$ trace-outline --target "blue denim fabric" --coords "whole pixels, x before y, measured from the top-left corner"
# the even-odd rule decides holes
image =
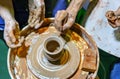
[[[90,0],[86,0],[84,4],[83,3],[83,7],[86,11],[90,2]]]
[[[120,62],[116,63],[115,63],[112,70],[111,69],[110,79],[120,79]]]
[[[4,21],[0,16],[0,30],[4,30],[4,24],[5,26]]]
[[[67,1],[65,0],[58,0],[54,9],[53,8],[52,16],[54,17],[58,10],[65,10],[67,7]]]
[[[54,9],[53,8],[52,16],[54,17],[58,10],[65,10],[67,7],[67,1],[65,0],[58,0],[56,5]],[[86,11],[90,2],[90,0],[86,0],[84,4],[83,3],[83,7]]]

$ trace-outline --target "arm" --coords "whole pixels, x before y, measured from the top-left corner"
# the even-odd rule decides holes
[[[85,0],[72,0],[70,4],[67,9],[67,11],[71,11],[71,9],[75,9],[74,10],[76,14],[82,6]]]
[[[20,46],[21,46],[22,41],[23,43],[23,37],[22,40],[19,36],[19,26],[17,22],[15,21],[14,17],[14,13],[12,4],[12,0],[2,0],[4,1],[0,1],[0,16],[4,19],[5,23],[4,36],[4,38],[6,42],[9,47],[14,48]],[[18,40],[18,43],[15,42]],[[17,39],[20,38],[19,40]]]
[[[9,17],[9,19],[13,19],[14,17],[14,10],[13,9],[12,0],[2,0],[4,1],[0,1],[0,16],[5,20],[7,20]],[[7,14],[7,15],[6,16],[6,14]]]
[[[72,0],[70,4],[66,10],[64,10],[58,11],[55,17],[55,27],[59,30],[61,31],[71,27],[75,21],[76,16],[79,10],[82,6],[82,4],[83,4],[85,0]],[[64,23],[63,24],[63,22],[64,22]]]
[[[30,13],[28,21],[28,26],[33,27],[36,29],[40,27],[43,22],[45,15],[45,7],[44,0],[29,0],[29,7]]]

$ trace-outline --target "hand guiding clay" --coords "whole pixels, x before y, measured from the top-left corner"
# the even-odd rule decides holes
[[[30,0],[29,3],[29,7],[30,13],[28,21],[28,26],[29,26],[36,29],[40,27],[43,22],[45,15],[45,8],[44,1],[42,0],[36,0],[32,1]]]
[[[21,46],[22,42],[23,44],[24,38],[25,37],[20,37],[19,30],[20,32],[19,27],[19,26],[17,22],[15,21],[9,20],[11,21],[6,21],[5,24],[4,34],[4,38],[6,42],[6,43],[9,47],[14,48]]]
[[[68,28],[72,27],[73,23],[74,24],[76,17],[77,13],[82,6],[82,4],[83,4],[85,0],[72,0],[70,4],[66,10],[59,10],[55,16],[55,27],[60,31],[64,31],[66,29],[70,29]]]

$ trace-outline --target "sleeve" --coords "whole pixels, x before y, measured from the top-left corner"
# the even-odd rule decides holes
[[[67,1],[65,0],[58,0],[54,9],[53,8],[52,16],[54,17],[58,10],[65,10],[67,7]]]
[[[4,30],[4,28],[5,24],[3,19],[2,18],[1,16],[0,18],[0,30]]]

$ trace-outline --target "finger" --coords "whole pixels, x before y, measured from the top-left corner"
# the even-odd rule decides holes
[[[64,30],[70,28],[73,24],[75,20],[73,18],[69,18],[66,24],[63,25],[63,29],[61,30]]]
[[[39,21],[34,19],[35,22],[32,22],[27,25],[31,27],[31,28],[35,27],[36,24],[40,22]]]
[[[42,25],[44,21],[42,20],[40,23],[36,24],[35,29],[37,29]]]
[[[61,28],[59,27],[62,27],[62,22],[57,20],[55,20],[55,28],[59,30],[60,32]]]
[[[31,14],[32,18],[30,22],[31,24],[35,22],[36,18],[36,16],[37,10],[35,9],[34,8],[33,12],[32,16]]]
[[[41,8],[38,8],[36,11],[36,13],[34,17],[33,16],[34,19],[32,23],[32,27],[38,28],[40,26],[39,22],[40,23],[42,19],[43,21],[43,18]]]
[[[39,19],[38,19],[33,23],[28,24],[31,25],[29,26],[33,28],[34,27],[39,23]]]
[[[4,32],[4,38],[6,42],[7,45],[9,46],[11,43],[11,39],[10,39],[8,34],[5,30]]]
[[[58,10],[56,16],[55,14],[55,19],[57,19],[61,14],[60,10],[59,12]]]
[[[11,48],[15,48],[21,46],[21,44],[16,44],[12,43],[10,38],[8,38],[10,37],[5,35],[4,38],[6,42],[7,45]]]
[[[33,11],[30,11],[29,18],[28,17],[28,22],[29,24],[32,20],[34,14]]]
[[[10,44],[9,47],[12,48],[16,48],[21,46],[21,44],[19,43],[17,44]]]
[[[12,29],[9,33],[9,36],[12,42],[15,42],[16,40],[16,38]]]
[[[60,17],[61,13],[59,10],[55,16],[55,21],[54,21],[56,29],[60,30],[61,23],[59,22],[62,22],[57,19]]]
[[[17,22],[16,25],[14,32],[15,37],[18,38],[20,35],[20,31],[19,24]]]
[[[67,16],[67,12],[65,11],[58,11],[58,12],[55,18],[55,25],[57,26],[55,26],[60,32],[62,30],[62,26],[63,22]]]
[[[39,21],[34,18],[34,21],[30,22],[29,25],[32,29],[35,25],[35,23],[36,25]]]
[[[18,40],[21,45],[23,43],[25,38],[23,37],[25,36],[23,36],[18,39]]]
[[[24,40],[24,37],[20,37],[22,38],[19,38],[19,42],[17,44],[13,43],[9,44],[8,46],[11,48],[16,48],[21,46]]]
[[[21,46],[21,44],[16,44],[16,46],[14,41],[14,43],[12,42],[10,37],[8,33],[7,35],[5,32],[4,37],[5,40],[7,45],[11,48],[13,48]]]
[[[33,23],[33,24],[35,28],[35,25],[39,23],[39,19],[35,19],[37,20]]]
[[[24,40],[24,38],[22,37],[19,39],[17,45],[16,42],[12,42],[11,39],[12,38],[8,35],[10,35],[9,32],[5,31],[4,32],[4,38],[6,42],[7,45],[11,48],[15,48],[21,46],[21,45]]]
[[[40,18],[41,12],[37,11],[36,12],[36,13],[33,17],[32,23],[36,23],[36,21],[40,20]]]
[[[31,16],[33,15],[29,15],[28,23],[31,23],[33,17]]]

